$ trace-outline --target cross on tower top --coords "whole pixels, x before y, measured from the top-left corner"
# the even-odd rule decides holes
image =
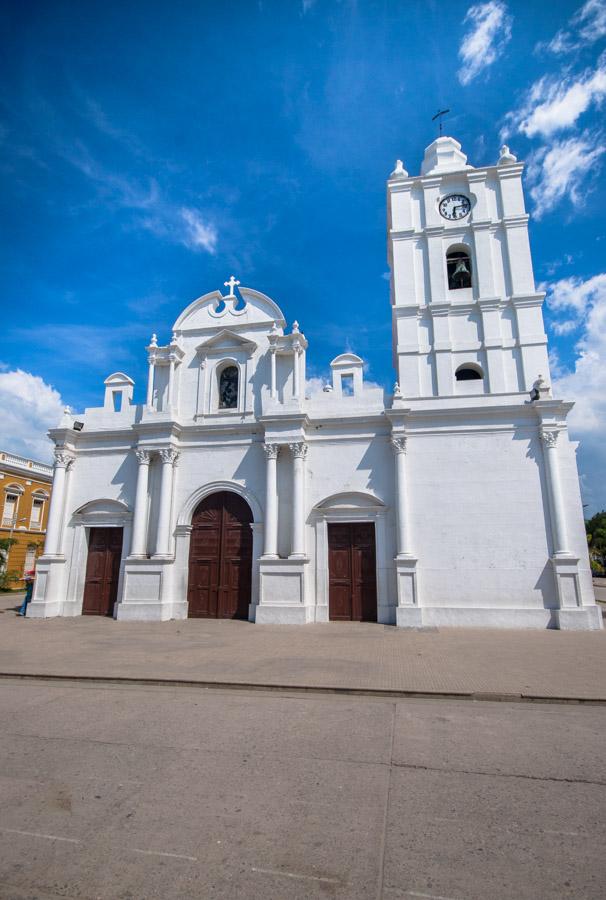
[[[224,286],[228,286],[230,290],[228,296],[232,297],[235,296],[234,291],[234,287],[240,285],[240,281],[235,279],[233,275],[231,275],[228,281],[224,282]]]
[[[439,124],[439,136],[442,136],[443,127],[442,123],[442,119],[446,114],[450,112],[450,109],[444,109],[438,111],[432,118],[432,122],[438,120]]]

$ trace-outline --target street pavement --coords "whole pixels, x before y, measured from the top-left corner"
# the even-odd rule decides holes
[[[212,900],[403,900],[529,900],[603,898],[606,870],[603,842],[606,825],[606,781],[603,762],[606,733],[606,706],[373,698],[356,696],[311,696],[168,686],[89,685],[3,679],[0,683],[0,895],[3,900],[49,900],[59,898],[127,900],[208,898]]]

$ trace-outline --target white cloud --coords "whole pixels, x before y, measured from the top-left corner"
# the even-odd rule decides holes
[[[61,418],[64,406],[59,393],[40,377],[19,369],[0,372],[0,444],[1,449],[48,463],[52,457],[52,446],[45,434],[48,429],[57,425]]]
[[[528,170],[528,180],[530,187],[530,195],[535,205],[535,215],[539,218],[551,210],[565,198],[569,199],[575,207],[583,206],[584,196],[581,189],[586,178],[600,163],[600,159],[606,150],[606,145],[594,136],[584,133],[578,137],[574,137],[554,143],[550,148],[543,147],[533,153],[529,159]]]
[[[216,228],[212,223],[204,221],[198,211],[188,208],[181,208],[180,215],[186,226],[185,231],[181,239],[184,244],[191,249],[200,250],[205,250],[212,254],[216,253],[218,236]]]
[[[471,6],[467,12],[464,21],[470,25],[471,29],[464,37],[459,50],[459,56],[462,64],[457,74],[461,84],[467,85],[484,69],[494,63],[511,37],[511,28],[512,18],[508,14],[506,4],[500,0],[490,0],[488,2]]]
[[[567,28],[560,29],[551,41],[546,44],[539,45],[539,49],[546,49],[554,53],[567,53],[591,44],[598,40],[606,34],[606,0],[587,0],[571,18]]]
[[[606,93],[606,54],[602,54],[595,69],[588,69],[575,76],[543,77],[533,84],[527,93],[520,108],[507,114],[502,136],[505,137],[515,132],[523,133],[529,138],[539,136],[548,137],[560,130],[574,126],[579,118],[593,104],[600,105]]]
[[[565,314],[582,332],[574,348],[577,354],[572,371],[563,371],[560,365],[554,372],[554,396],[575,400],[575,406],[569,416],[570,436],[580,439],[579,463],[582,479],[584,498],[590,507],[590,512],[606,507],[606,444],[603,439],[606,429],[606,272],[585,280],[578,277],[566,278],[547,286],[547,306],[558,315]]]

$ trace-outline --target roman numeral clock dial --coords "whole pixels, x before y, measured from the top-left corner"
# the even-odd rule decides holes
[[[460,194],[452,194],[443,198],[440,202],[438,208],[441,216],[446,219],[452,221],[461,219],[469,214],[471,207],[471,202],[467,196]]]

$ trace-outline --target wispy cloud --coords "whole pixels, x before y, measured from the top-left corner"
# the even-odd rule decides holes
[[[71,366],[103,369],[111,367],[113,371],[117,365],[138,364],[139,360],[133,353],[133,341],[141,340],[141,348],[150,335],[150,324],[141,322],[134,322],[124,325],[106,326],[75,324],[55,324],[49,323],[27,328],[16,328],[9,332],[9,338],[17,342],[26,340],[36,347],[39,354],[46,353],[56,358],[57,347],[61,347],[61,362],[63,366]]]
[[[539,219],[566,198],[577,208],[583,206],[584,196],[582,188],[591,172],[596,170],[606,149],[606,145],[594,135],[586,132],[579,136],[559,141],[548,147],[541,147],[530,156],[528,166],[528,180],[530,187],[530,194],[535,206],[535,215]]]
[[[490,0],[488,2],[471,6],[467,12],[464,22],[471,27],[464,37],[459,49],[459,55],[461,66],[457,74],[461,85],[467,85],[485,69],[494,63],[501,54],[511,37],[512,19],[507,10],[506,4],[500,0]]]
[[[584,484],[586,488],[586,499],[594,509],[606,508],[606,481],[603,476],[606,469],[606,445],[602,437],[606,431],[606,333],[606,273],[602,273],[585,280],[575,276],[547,285],[547,305],[558,317],[560,323],[570,321],[582,332],[575,346],[576,354],[573,370],[565,372],[561,368],[555,373],[554,386],[556,396],[575,400],[575,406],[569,417],[571,435],[581,437],[579,462]]]
[[[181,242],[191,249],[198,250],[205,250],[212,254],[216,254],[218,236],[216,227],[210,222],[204,220],[198,211],[188,208],[181,208],[180,215],[186,227]]]
[[[538,136],[548,137],[558,131],[574,127],[583,113],[587,111],[592,104],[600,105],[606,95],[606,54],[602,54],[595,68],[589,68],[576,75],[545,76],[534,83],[528,91],[519,108],[507,114],[502,134],[505,137],[515,132],[524,133],[529,139]]]
[[[155,176],[157,172],[173,171],[178,167],[165,160],[157,160],[134,133],[115,124],[96,101],[76,85],[72,85],[72,93],[66,102],[77,118],[67,116],[64,109],[51,104],[43,94],[34,93],[27,108],[29,115],[34,116],[38,124],[35,134],[45,136],[45,155],[47,162],[59,160],[81,176],[91,200],[77,208],[94,208],[97,222],[103,215],[125,214],[120,224],[127,230],[147,231],[161,239],[180,244],[191,250],[216,253],[218,243],[218,227],[207,212],[193,207],[188,197],[175,198],[174,193],[165,183],[163,187]],[[151,165],[154,176],[142,175]],[[112,146],[111,155],[107,155],[107,138]],[[34,157],[36,148],[31,151]]]
[[[566,27],[558,31],[550,42],[538,44],[537,49],[544,49],[557,54],[567,53],[580,49],[593,43],[606,35],[606,0],[587,0],[572,17]]]

